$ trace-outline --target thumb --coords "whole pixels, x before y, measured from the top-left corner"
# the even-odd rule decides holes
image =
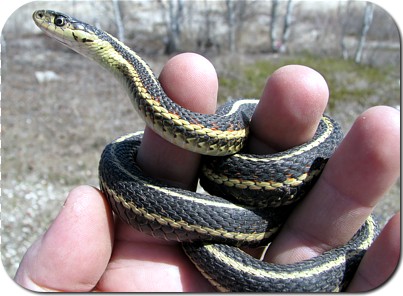
[[[113,237],[113,218],[109,206],[101,193],[93,187],[87,186],[80,186],[70,192],[64,205],[57,217],[50,227],[27,251],[16,273],[15,282],[28,289],[38,291],[46,291],[50,290],[75,292],[80,291],[90,291],[96,284],[103,273],[111,256]]]

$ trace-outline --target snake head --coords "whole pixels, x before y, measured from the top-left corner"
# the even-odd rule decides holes
[[[76,19],[63,13],[50,10],[38,10],[33,13],[33,19],[35,23],[44,33],[53,38],[64,44],[74,50],[77,48],[77,43],[89,43],[93,42],[93,38],[96,28],[90,25]]]

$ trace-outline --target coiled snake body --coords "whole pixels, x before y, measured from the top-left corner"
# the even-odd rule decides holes
[[[186,149],[207,155],[202,171],[201,182],[205,189],[215,195],[200,194],[168,186],[145,175],[136,163],[137,150],[141,142],[142,132],[123,136],[107,145],[101,157],[99,168],[100,187],[107,197],[114,212],[122,219],[135,228],[158,237],[183,242],[185,252],[206,278],[221,291],[336,291],[344,288],[353,274],[366,250],[371,244],[377,233],[376,225],[371,216],[352,239],[345,245],[325,253],[315,258],[294,264],[284,265],[264,263],[239,250],[238,246],[256,246],[269,243],[298,200],[305,195],[320,174],[327,160],[343,137],[339,125],[328,116],[323,116],[314,137],[307,143],[279,153],[261,156],[239,153],[247,138],[249,122],[258,101],[253,99],[239,99],[224,105],[213,115],[194,113],[174,103],[164,92],[153,72],[141,57],[114,37],[105,32],[62,13],[48,10],[39,10],[33,13],[34,22],[48,35],[81,54],[95,61],[113,73],[125,86],[135,108],[150,127],[165,139]]]

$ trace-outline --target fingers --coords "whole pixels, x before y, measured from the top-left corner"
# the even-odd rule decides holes
[[[95,289],[96,291],[133,292],[182,292],[213,291],[212,287],[208,282],[194,266],[182,250],[181,246],[176,242],[162,240],[138,231],[133,231],[133,228],[121,221],[117,221],[115,239],[114,250],[109,264],[102,277],[99,281]]]
[[[29,289],[39,291],[68,291],[72,292],[83,291],[89,291],[95,286],[105,269],[111,254],[113,237],[111,212],[107,203],[102,194],[97,190],[88,186],[81,186],[70,192],[63,208],[46,233],[35,242],[26,253],[15,276],[15,282]]]
[[[209,284],[188,259],[178,244],[159,240],[136,231],[118,221],[115,246],[110,264],[99,282],[97,289],[101,290],[128,291],[205,291],[212,290]],[[160,75],[160,81],[167,95],[178,104],[193,111],[203,113],[215,113],[218,88],[217,75],[213,66],[204,58],[195,54],[182,54],[172,58],[165,66]],[[137,161],[141,168],[149,175],[171,185],[191,190],[196,189],[200,155],[180,148],[164,140],[147,127],[141,145],[138,152]]]
[[[268,252],[269,260],[278,263],[290,263],[313,257],[325,251],[346,243],[360,227],[384,194],[394,183],[399,176],[400,164],[400,126],[399,112],[393,108],[385,107],[375,107],[366,111],[358,118],[349,132],[326,166],[318,182],[290,218]]]
[[[160,81],[167,95],[178,104],[193,111],[201,113],[214,113],[216,109],[216,104],[218,88],[218,84],[217,75],[214,68],[210,62],[204,58],[195,54],[187,53],[173,57],[165,66],[160,76]],[[161,138],[147,127],[138,153],[137,162],[144,171],[155,178],[161,179],[170,184],[191,190],[196,188],[197,180],[197,172],[199,165],[200,155],[180,148],[166,141]]]
[[[389,221],[373,244],[366,253],[354,277],[347,290],[349,292],[362,292],[371,290],[383,284],[386,280],[390,278],[393,273],[396,269],[400,256],[400,213],[396,213]]]
[[[319,73],[310,68],[299,65],[291,65],[280,68],[271,75],[267,82],[261,98],[252,117],[247,149],[249,153],[260,154],[267,154],[285,150],[308,141],[313,137],[328,102],[329,92],[326,81]],[[261,257],[261,250],[257,249],[244,249],[250,254],[256,257]]]
[[[275,151],[281,151],[303,143],[311,139],[316,131],[319,121],[326,107],[328,99],[329,93],[327,85],[323,77],[317,72],[305,66],[293,65],[289,65],[281,68],[274,72],[268,80],[261,99],[256,109],[251,122],[251,133],[248,145],[249,152],[259,154],[265,154]]]

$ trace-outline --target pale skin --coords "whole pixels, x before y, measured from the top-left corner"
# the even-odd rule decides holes
[[[134,230],[114,216],[103,194],[91,186],[81,186],[72,190],[60,212],[49,228],[27,251],[15,276],[15,281],[28,289],[40,291],[49,290],[78,292],[83,291],[214,291],[210,284],[201,276],[182,251],[180,244],[157,239]],[[398,178],[400,170],[400,118],[398,110],[387,107],[374,107],[360,115],[327,165],[317,184],[288,220],[266,255],[265,261],[280,263],[290,263],[309,258],[347,242]],[[251,124],[251,135],[248,145],[249,152],[266,153],[286,149],[306,141],[313,135],[320,117],[326,106],[329,95],[327,84],[321,75],[307,67],[293,65],[280,68],[269,77]],[[193,54],[183,54],[170,59],[159,76],[166,93],[177,102],[189,109],[204,113],[215,112],[218,85],[216,72],[211,64],[200,56]],[[147,128],[137,161],[148,174],[184,188],[194,189],[200,156],[169,144]],[[350,286],[348,291],[367,291],[379,286],[388,279],[395,269],[400,255],[400,212],[392,217],[365,256]]]

